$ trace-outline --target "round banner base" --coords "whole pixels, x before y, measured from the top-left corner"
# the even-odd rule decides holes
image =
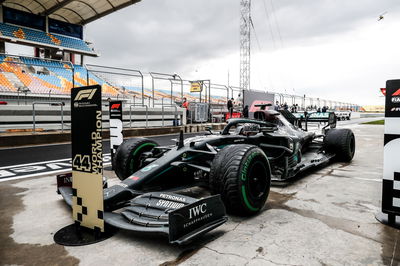
[[[110,228],[106,228],[105,232],[97,232],[94,230],[74,224],[72,224],[63,228],[56,232],[54,236],[54,241],[58,244],[66,246],[80,246],[92,244],[105,240],[109,238],[115,234],[117,230],[111,227]]]
[[[378,212],[375,216],[376,219],[383,224],[390,226],[397,229],[400,229],[400,217],[395,215],[389,215],[385,213],[381,212]]]

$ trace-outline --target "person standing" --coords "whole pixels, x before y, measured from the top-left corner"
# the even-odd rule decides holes
[[[285,110],[288,110],[288,104],[285,102],[283,106],[284,111]]]
[[[246,105],[243,110],[243,116],[244,118],[248,118],[249,116],[249,107],[250,106]]]
[[[182,102],[181,107],[186,109],[186,121],[188,121],[189,117],[188,118],[189,114],[189,102],[188,102],[186,97],[184,97]]]
[[[277,111],[280,109],[279,101],[276,101],[276,103],[274,107],[274,110]]]
[[[230,117],[228,118],[232,118],[233,110],[233,101],[234,99],[232,98],[228,100],[227,105],[228,110],[230,114]]]

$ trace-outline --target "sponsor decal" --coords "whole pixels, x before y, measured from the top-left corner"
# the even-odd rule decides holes
[[[157,201],[156,206],[163,207],[169,209],[176,209],[180,208],[184,206],[184,203],[177,202],[165,200],[160,199],[160,200]]]
[[[141,172],[147,172],[153,169],[154,168],[158,167],[160,165],[156,164],[153,164],[149,165],[141,169]]]
[[[128,178],[131,178],[129,179],[136,181],[140,179],[140,177],[134,176]]]
[[[112,110],[116,109],[120,109],[119,108],[121,104],[112,104],[111,107]]]
[[[123,141],[123,133],[122,112],[122,101],[110,101],[109,110],[110,135],[110,144],[111,154],[112,158],[113,158],[119,146]],[[114,167],[113,164],[112,167]]]
[[[79,101],[84,99],[91,100],[93,97],[97,89],[85,89],[87,90],[82,90],[78,92],[74,100],[75,101]]]
[[[168,199],[176,201],[186,202],[186,199],[183,197],[175,195],[165,194],[161,193],[163,194],[158,195],[162,198]]]
[[[211,196],[190,204],[174,210],[169,213],[169,237],[170,241],[178,240],[180,238],[186,235],[191,234],[197,229],[209,225],[216,222],[223,223],[226,221],[225,210],[224,206],[221,200],[220,195]]]
[[[400,96],[400,89],[399,89],[393,93],[392,96]]]
[[[192,219],[198,216],[199,215],[206,213],[207,209],[207,203],[203,203],[200,205],[194,206],[194,207],[189,209],[189,219]]]
[[[400,103],[400,96],[396,96],[398,97],[392,97],[391,99],[392,103]]]
[[[73,106],[76,108],[96,107],[98,107],[98,105],[96,101],[92,101],[93,98],[97,90],[97,88],[93,88],[95,89],[86,89],[78,91],[75,97],[73,102]]]
[[[400,107],[393,107],[391,110],[391,112],[399,112],[400,111]]]
[[[196,224],[200,223],[209,219],[213,216],[213,213],[201,213],[201,216],[197,217],[198,218],[194,217],[193,218],[192,220],[191,216],[189,219],[190,221],[186,223],[183,224],[183,228],[187,228]],[[198,211],[201,211],[201,209],[198,209]],[[200,204],[199,206],[201,206]]]

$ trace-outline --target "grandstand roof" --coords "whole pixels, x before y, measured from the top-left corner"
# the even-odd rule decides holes
[[[0,0],[0,4],[8,7],[35,14],[46,15],[54,19],[65,21],[71,23],[84,25],[102,17],[141,1],[142,0]]]

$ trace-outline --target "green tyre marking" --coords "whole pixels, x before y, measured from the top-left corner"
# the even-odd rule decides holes
[[[245,186],[243,184],[242,187],[242,195],[246,206],[249,210],[253,211],[257,211],[260,209],[258,208],[254,208],[250,203],[247,198]]]
[[[245,162],[241,172],[241,179],[244,183],[247,179],[247,171],[250,164],[254,157],[255,157],[262,154],[258,152],[254,152],[247,158],[246,162]],[[259,209],[260,208],[256,208],[251,205],[247,197],[245,185],[241,185],[243,186],[241,187],[243,199],[247,208],[252,211],[258,211]]]
[[[247,171],[248,167],[252,160],[255,156],[260,155],[260,153],[258,152],[254,152],[247,158],[246,162],[245,162],[241,172],[241,179],[242,181],[246,181],[247,177]]]
[[[145,143],[141,145],[133,152],[133,156],[137,156],[136,155],[139,151],[141,149],[144,147],[149,146],[153,146],[153,147],[157,145],[153,143]],[[130,160],[129,168],[132,173],[133,169],[134,159],[132,158],[131,162]]]
[[[145,143],[141,145],[134,151],[133,155],[135,156],[138,152],[139,150],[146,146],[153,146],[153,147],[157,145],[153,143]]]

